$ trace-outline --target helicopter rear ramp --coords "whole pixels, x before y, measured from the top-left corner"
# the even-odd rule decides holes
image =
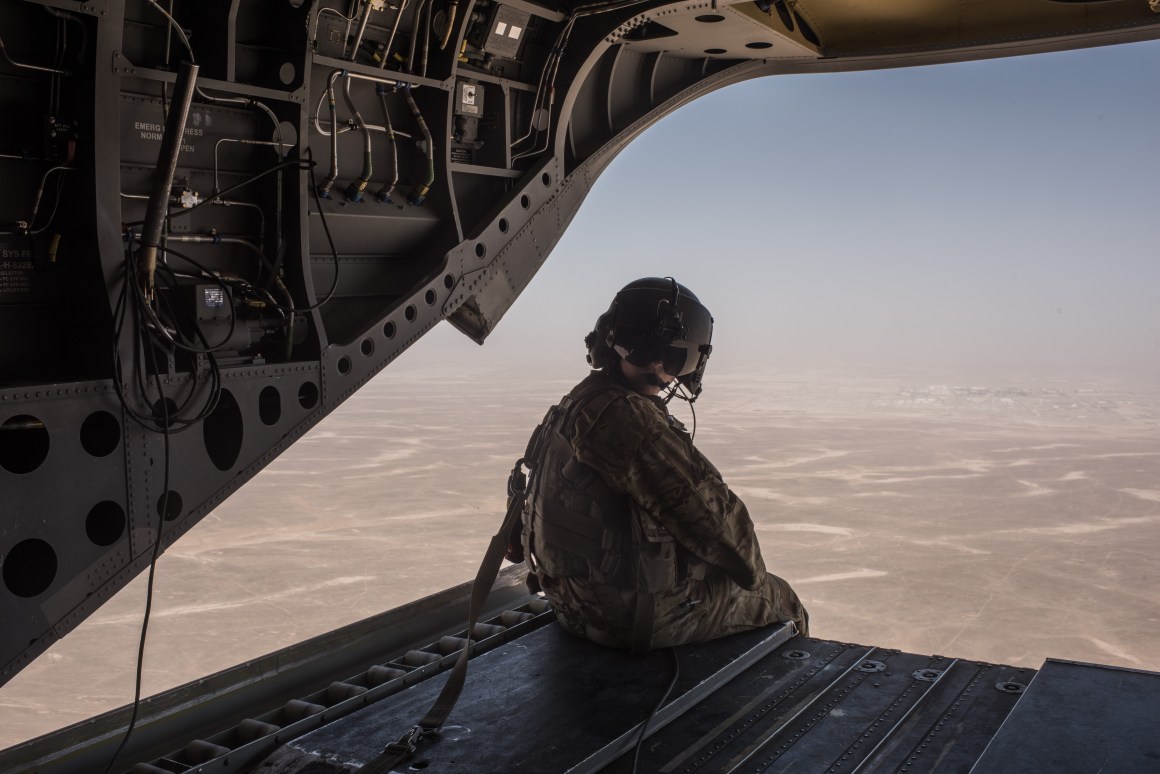
[[[795,636],[784,624],[676,650],[679,670],[671,692],[648,725],[635,770],[654,772],[733,772],[970,771],[1035,676],[1035,671]],[[674,672],[665,650],[642,656],[617,652],[579,640],[552,623],[474,659],[468,683],[453,718],[437,738],[421,741],[402,769],[453,772],[503,771],[632,772],[635,747],[643,722],[661,698]],[[297,739],[276,752],[256,769],[264,774],[355,772],[415,723],[433,701],[443,682],[434,679]]]
[[[725,772],[957,772],[979,774],[1026,772],[1155,772],[1160,750],[1153,726],[1160,715],[1160,674],[1048,659],[1039,671],[799,636],[782,624],[707,642],[638,656],[595,645],[563,632],[547,602],[524,588],[522,565],[501,571],[484,614],[470,636],[473,654],[463,695],[438,736],[423,740],[397,772],[629,772],[648,772],[718,774]],[[138,774],[355,773],[416,723],[431,705],[468,635],[461,622],[472,584],[464,584],[151,698],[142,703],[136,729],[115,757],[131,713],[129,706],[0,752],[0,771],[64,774],[107,770]],[[636,751],[642,723],[650,716],[642,746]]]

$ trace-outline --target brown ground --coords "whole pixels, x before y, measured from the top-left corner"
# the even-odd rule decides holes
[[[808,605],[815,636],[1037,668],[1047,656],[1160,670],[1160,572],[1153,556],[1160,537],[1160,389],[1095,383],[1007,382],[969,389],[919,377],[860,379],[806,373],[751,382],[713,373],[699,408],[697,442],[751,508],[769,568],[792,582]],[[505,474],[548,405],[568,388],[570,380],[512,387],[506,374],[453,382],[415,369],[380,376],[173,547],[160,561],[146,662],[146,693],[156,692],[466,580],[502,516]],[[128,702],[144,596],[143,576],[0,691],[0,748]]]

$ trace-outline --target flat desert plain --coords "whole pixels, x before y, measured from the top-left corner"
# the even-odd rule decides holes
[[[792,582],[810,610],[813,636],[1030,667],[1054,657],[1160,671],[1160,426],[1160,385],[1154,382],[1020,378],[951,380],[916,372],[870,377],[818,370],[760,376],[711,373],[697,408],[696,441],[750,508],[769,569]],[[418,369],[389,371],[375,379],[173,546],[159,561],[144,671],[145,694],[157,692],[467,580],[503,515],[505,475],[547,407],[584,374],[516,381],[511,371],[467,375]],[[8,746],[132,701],[134,661],[146,594],[143,575],[0,691],[0,747]],[[691,425],[687,406],[677,403],[673,412]]]

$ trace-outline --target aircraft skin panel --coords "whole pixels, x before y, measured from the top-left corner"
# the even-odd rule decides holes
[[[1012,0],[1006,3],[962,2],[955,0],[905,0],[901,2],[877,3],[866,0],[834,0],[834,2],[799,4],[798,11],[816,32],[827,55],[841,56],[860,52],[965,46],[1001,40],[1044,37],[1045,29],[1053,36],[1091,33],[1100,29],[1111,29],[1139,24],[1151,12],[1146,3],[1107,2],[1103,3],[1071,3],[1046,0]]]
[[[739,81],[767,75],[906,66],[1160,38],[1160,6],[1149,2],[1065,3],[1030,0],[871,2],[808,0],[791,3],[634,2],[599,8],[481,1],[462,6],[451,28],[440,29],[421,0],[404,9],[370,0],[254,4],[177,2],[136,0],[0,0],[0,167],[6,183],[0,195],[0,482],[5,498],[0,534],[0,685],[147,567],[155,549],[164,549],[443,319],[481,344],[542,265],[602,171],[644,129],[698,96]],[[143,261],[144,222],[152,211],[163,217],[159,270]],[[200,70],[188,111],[175,99],[187,42]],[[176,147],[174,178],[153,183],[167,139]],[[174,114],[185,118],[180,138],[165,127]]]

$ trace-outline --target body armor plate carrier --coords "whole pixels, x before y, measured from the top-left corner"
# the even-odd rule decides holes
[[[567,578],[636,591],[632,651],[648,651],[653,627],[653,593],[670,590],[689,577],[702,578],[705,567],[694,560],[669,532],[632,504],[629,497],[611,488],[597,470],[577,459],[570,439],[577,407],[583,403],[597,415],[611,402],[623,397],[623,391],[607,389],[607,384],[590,377],[550,410],[531,438],[524,459],[531,471],[522,521],[522,548],[530,570],[542,587],[550,587],[550,580]]]

